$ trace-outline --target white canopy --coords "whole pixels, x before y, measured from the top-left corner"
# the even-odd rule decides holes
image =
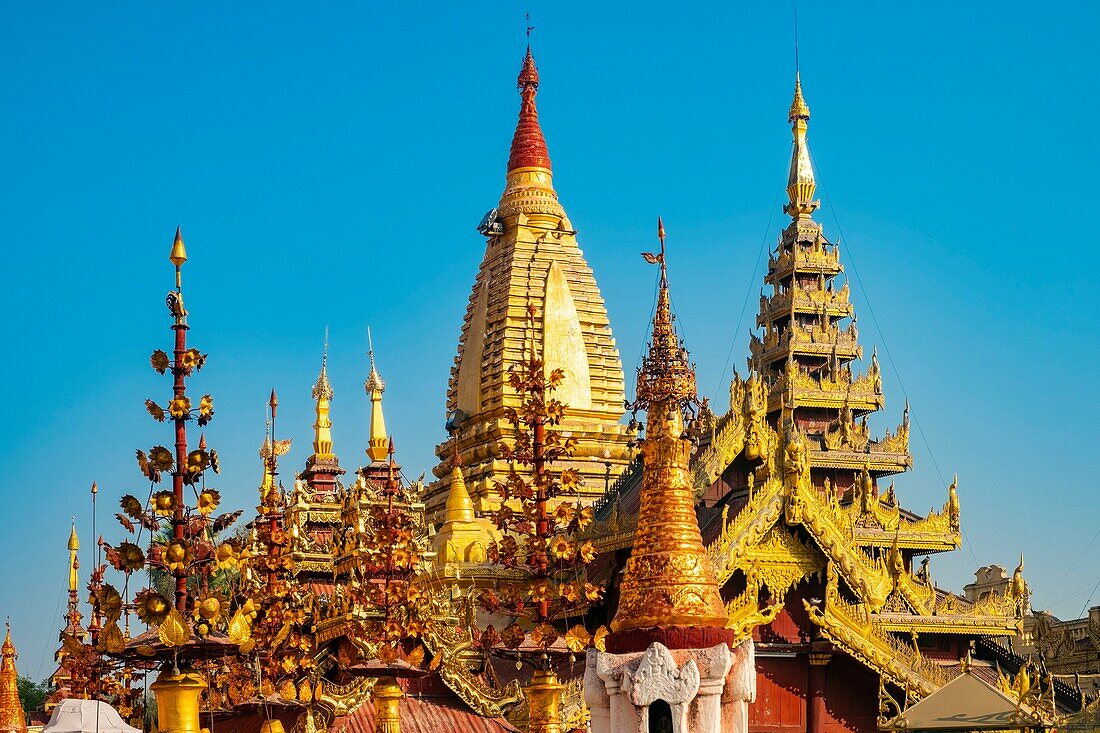
[[[142,731],[125,723],[122,717],[110,704],[101,701],[80,699],[65,699],[56,704],[49,722],[42,730],[43,733],[142,733]]]

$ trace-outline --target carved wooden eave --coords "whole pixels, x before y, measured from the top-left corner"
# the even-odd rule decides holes
[[[807,356],[826,358],[834,356],[849,360],[862,358],[863,351],[858,342],[857,334],[847,330],[830,329],[819,332],[798,328],[777,339],[767,339],[762,342],[754,335],[750,340],[750,351],[753,357],[761,363],[768,364],[787,357],[789,353]]]
[[[634,539],[635,527],[633,523],[629,523],[618,531],[598,534],[592,539],[593,545],[598,553],[614,552],[632,546]]]
[[[698,455],[692,466],[693,486],[697,497],[701,496],[720,477],[722,473],[740,454],[744,446],[745,436],[745,421],[739,410],[735,409],[719,420],[708,443]]]
[[[1017,634],[1021,629],[1021,621],[1015,618],[996,615],[971,615],[967,614],[947,615],[920,615],[881,612],[874,614],[874,626],[883,632],[906,633],[921,633],[1008,636]]]
[[[760,311],[757,317],[757,326],[762,327],[791,312],[792,308],[798,312],[818,314],[823,312],[835,318],[851,317],[854,309],[848,299],[848,284],[836,291],[824,289],[813,291],[799,289],[789,290],[769,297],[761,296]]]
[[[321,552],[315,552],[305,553],[297,552],[292,554],[293,566],[292,571],[295,576],[304,573],[312,573],[330,575],[333,573],[333,558],[329,554]]]
[[[885,529],[865,527],[855,527],[854,536],[860,546],[884,548],[890,547],[897,536],[899,546],[906,550],[912,550],[921,554],[953,551],[961,547],[961,534],[956,530],[941,531],[918,529],[913,524],[898,533]]]
[[[494,585],[499,581],[514,582],[520,582],[526,580],[529,576],[522,570],[484,563],[452,562],[434,565],[418,579],[418,582],[429,587],[438,583],[462,580],[473,581],[475,586]]]
[[[868,447],[868,451],[845,451],[809,450],[812,465],[816,468],[827,468],[860,471],[866,464],[874,475],[890,475],[904,472],[912,468],[912,458],[908,453],[875,451],[872,442]]]
[[[830,247],[823,247],[803,250],[792,256],[790,250],[785,250],[777,256],[770,256],[768,266],[767,281],[780,280],[792,274],[794,270],[828,276],[834,276],[842,272],[844,268],[840,262],[838,246]],[[818,229],[817,238],[822,243],[826,242]]]
[[[745,559],[750,547],[760,542],[767,533],[776,525],[783,513],[783,500],[782,483],[777,480],[769,480],[761,489],[724,528],[721,534],[708,548],[708,554],[714,566],[719,584],[724,585],[732,576],[735,571],[745,567]]]
[[[451,624],[440,621],[428,621],[422,639],[425,646],[432,655],[440,659],[438,670],[440,677],[449,688],[474,711],[485,717],[501,717],[509,707],[521,701],[523,697],[518,681],[514,680],[500,689],[492,687],[471,671],[464,658],[464,653],[473,646],[472,630],[468,625],[457,623]]]
[[[351,715],[364,703],[369,701],[376,679],[372,677],[361,677],[353,680],[347,684],[341,685],[333,683],[326,683],[322,688],[322,694],[318,702],[331,710],[334,716]]]
[[[342,506],[338,503],[327,503],[323,504],[313,504],[306,510],[301,511],[299,515],[304,522],[318,524],[339,525],[341,522],[341,512]]]
[[[794,392],[793,397],[784,393],[781,388],[771,393],[768,400],[768,412],[775,412],[784,407],[808,407],[832,409],[840,409],[846,404],[858,415],[877,411],[885,405],[884,395],[864,391],[848,394],[821,387],[802,387]]]
[[[835,580],[831,580],[827,588],[825,601],[818,605],[803,601],[810,619],[821,631],[823,635],[847,653],[890,681],[919,698],[927,696],[951,679],[945,668],[921,656],[915,650],[876,626],[871,614],[862,605],[846,603],[837,596]]]

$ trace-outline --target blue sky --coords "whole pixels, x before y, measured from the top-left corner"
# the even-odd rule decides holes
[[[358,466],[366,443],[366,327],[371,325],[398,457],[413,477],[432,465],[432,447],[443,437],[444,391],[465,304],[485,244],[474,228],[499,197],[518,101],[513,85],[523,51],[524,10],[530,9],[541,76],[539,107],[561,196],[604,293],[627,373],[633,373],[646,332],[654,275],[636,254],[653,246],[654,218],[665,216],[675,303],[706,394],[724,395],[732,365],[743,365],[763,271],[754,267],[783,224],[776,197],[785,182],[793,56],[790,5],[717,3],[688,10],[654,3],[310,4],[5,4],[0,10],[0,66],[5,70],[0,121],[0,235],[7,276],[0,298],[6,419],[1,422],[0,613],[11,615],[23,673],[46,676],[63,602],[69,516],[78,516],[86,577],[92,543],[87,487],[96,479],[101,487],[100,527],[117,541],[111,518],[118,496],[141,487],[132,451],[169,438],[143,411],[145,398],[164,398],[168,384],[147,367],[148,352],[171,343],[163,297],[173,278],[166,259],[175,225],[182,225],[191,258],[184,273],[194,344],[211,354],[193,389],[214,394],[218,415],[206,434],[226,464],[218,485],[228,506],[253,507],[267,393],[279,390],[281,434],[296,441],[285,470],[298,469],[309,452],[312,386],[328,324],[335,446],[347,468]],[[863,342],[882,356],[889,404],[876,429],[897,424],[906,395],[913,406],[915,470],[896,482],[903,503],[920,512],[942,504],[951,474],[958,471],[967,546],[931,562],[938,583],[959,590],[979,564],[1013,565],[1024,550],[1036,606],[1075,617],[1100,579],[1098,524],[1095,419],[1100,375],[1090,219],[1100,158],[1089,127],[1098,114],[1095,3],[804,3],[799,7],[801,63],[826,232],[842,240]]]

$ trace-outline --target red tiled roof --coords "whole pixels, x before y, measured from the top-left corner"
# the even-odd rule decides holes
[[[502,718],[484,718],[469,710],[461,702],[440,698],[426,698],[406,697],[400,701],[399,707],[402,733],[513,733],[517,730]],[[375,733],[374,706],[365,702],[352,714],[338,717],[329,725],[330,730],[339,730],[346,726],[347,733]]]
[[[456,699],[408,696],[401,700],[399,706],[402,733],[516,733],[517,729],[502,718],[485,718],[471,711]],[[346,733],[375,733],[375,719],[373,705],[367,700],[352,714],[337,717],[328,727],[332,731],[346,730]],[[216,733],[258,733],[265,719],[263,712],[254,710],[216,721],[212,730]],[[301,708],[284,708],[271,709],[270,717],[280,719],[285,731],[289,733],[303,712]]]

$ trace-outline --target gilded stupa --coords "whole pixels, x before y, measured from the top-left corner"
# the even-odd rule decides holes
[[[496,482],[508,474],[509,464],[499,457],[498,444],[510,434],[504,410],[519,403],[508,384],[509,369],[524,357],[528,306],[534,306],[539,321],[535,329],[536,348],[544,354],[547,372],[561,367],[567,375],[556,396],[568,407],[561,429],[578,440],[577,450],[561,467],[578,469],[585,481],[581,495],[596,498],[630,461],[629,432],[620,422],[624,403],[624,379],[620,357],[610,327],[608,316],[592,271],[577,244],[576,233],[553,188],[551,163],[535,102],[540,78],[529,47],[518,80],[521,105],[507,168],[505,189],[497,207],[488,213],[478,230],[487,237],[486,251],[469,299],[447,395],[447,427],[452,437],[435,449],[440,462],[433,471],[436,477],[425,498],[430,521],[441,522],[450,484],[455,440],[471,499],[479,512],[491,507],[497,496]]]
[[[1,657],[0,662],[0,733],[26,733],[27,729],[25,712],[19,696],[18,683],[18,675],[15,662],[17,655],[11,636],[9,624],[0,653]]]
[[[641,444],[643,470],[640,503],[632,551],[626,563],[616,614],[610,626],[614,632],[657,627],[684,627],[724,629],[728,620],[715,574],[704,547],[697,518],[689,462],[693,447],[685,422],[685,409],[692,409],[697,399],[695,370],[676,331],[671,308],[664,243],[664,228],[659,224],[661,254],[646,256],[660,263],[660,280],[649,351],[638,374],[636,408],[646,409],[645,437]]]

